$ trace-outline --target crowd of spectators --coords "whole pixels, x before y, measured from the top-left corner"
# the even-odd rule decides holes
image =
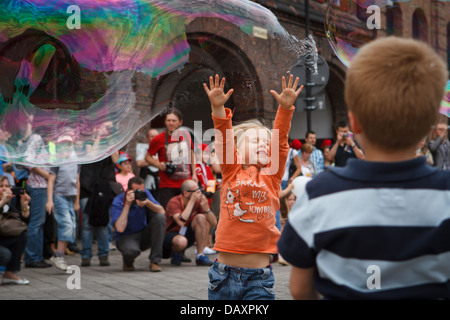
[[[136,145],[136,160],[132,159],[126,152],[119,151],[99,162],[85,165],[71,165],[54,168],[17,166],[3,161],[3,184],[23,189],[29,200],[29,214],[22,218],[27,224],[26,231],[10,243],[8,238],[0,237],[0,244],[5,283],[25,284],[30,283],[16,274],[19,269],[16,256],[23,256],[25,268],[47,268],[53,266],[65,271],[68,267],[63,255],[79,252],[81,256],[80,266],[86,267],[91,265],[93,239],[97,240],[99,266],[109,266],[108,255],[110,250],[116,248],[123,254],[123,270],[133,270],[133,260],[144,250],[152,248],[149,258],[151,271],[161,271],[160,260],[167,257],[174,266],[192,260],[183,253],[187,248],[195,244],[197,256],[195,260],[197,265],[212,265],[207,255],[217,253],[213,250],[215,229],[218,219],[218,206],[212,206],[213,195],[221,189],[221,169],[208,145],[203,143],[195,146],[189,132],[178,132],[182,124],[182,114],[177,110],[171,110],[165,116],[165,129],[161,132],[153,128],[148,130],[145,141]],[[281,232],[296,197],[293,191],[295,178],[303,176],[312,179],[332,167],[345,166],[348,159],[353,158],[364,159],[364,149],[355,141],[346,120],[337,123],[335,140],[321,139],[320,149],[316,146],[318,140],[315,131],[308,131],[303,139],[297,138],[289,140],[290,147],[279,196],[281,208],[277,212],[276,224]],[[418,145],[416,155],[426,157],[428,164],[443,170],[450,170],[450,147],[446,119],[442,118]],[[272,262],[288,264],[281,256],[272,255]],[[58,144],[73,144],[71,136],[65,136]],[[141,190],[142,199],[136,198],[136,190]],[[15,272],[8,272],[11,264]],[[77,243],[78,239],[82,245],[79,250]],[[14,195],[8,195],[8,203]],[[126,225],[121,224],[126,216]],[[4,198],[10,193],[4,191]],[[106,196],[98,198],[99,193]]]

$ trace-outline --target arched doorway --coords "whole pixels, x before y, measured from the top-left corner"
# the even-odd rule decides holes
[[[447,64],[448,70],[450,73],[450,21],[447,25]]]
[[[172,73],[160,78],[156,87],[153,104],[167,103],[170,101],[173,106],[184,113],[183,126],[194,128],[194,121],[201,121],[202,131],[213,127],[210,104],[203,87],[203,83],[209,83],[209,76],[217,73],[226,77],[226,90],[232,87],[235,91],[226,106],[234,109],[234,120],[238,121],[252,117],[258,117],[263,109],[261,95],[261,85],[252,63],[240,49],[225,39],[205,33],[193,33],[186,36],[191,49],[188,63],[182,70]],[[164,127],[162,117],[158,116],[150,122],[152,127]]]
[[[427,22],[426,17],[422,9],[418,8],[414,11],[412,18],[412,32],[413,38],[427,42],[428,40],[428,26]]]

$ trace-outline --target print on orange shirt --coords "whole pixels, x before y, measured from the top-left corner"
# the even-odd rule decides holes
[[[229,220],[235,219],[247,223],[254,223],[255,221],[261,221],[265,217],[267,220],[274,216],[273,209],[268,200],[267,191],[263,191],[268,187],[263,181],[259,182],[247,179],[241,180],[237,176],[234,187],[229,180],[225,202]],[[252,170],[249,174],[251,176],[256,176],[257,172]],[[248,201],[241,201],[243,197]],[[263,205],[265,201],[268,205]]]

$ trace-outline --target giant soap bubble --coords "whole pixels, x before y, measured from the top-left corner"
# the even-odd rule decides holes
[[[6,147],[7,153],[0,156],[5,161],[38,166],[51,166],[74,162],[87,163],[100,160],[126,144],[140,128],[162,111],[168,105],[168,101],[155,101],[153,97],[141,93],[151,91],[161,77],[182,75],[185,67],[195,68],[190,45],[187,40],[186,27],[198,19],[210,19],[227,26],[222,32],[232,31],[241,42],[249,42],[256,34],[270,40],[274,57],[282,53],[286,61],[285,66],[274,69],[272,76],[279,78],[295,63],[299,56],[308,52],[314,54],[316,49],[312,40],[299,40],[288,34],[269,10],[253,2],[245,0],[198,0],[194,1],[176,0],[112,0],[108,1],[92,0],[3,0],[0,9],[0,142]],[[197,32],[202,35],[200,22]],[[204,37],[212,37],[205,33]]]

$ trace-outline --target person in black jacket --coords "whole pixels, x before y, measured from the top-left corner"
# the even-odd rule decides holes
[[[115,181],[115,172],[114,167],[118,157],[118,151],[114,154],[98,162],[89,164],[82,164],[80,174],[80,207],[82,214],[82,228],[81,232],[82,246],[81,255],[82,259],[81,266],[90,266],[92,255],[92,247],[94,231],[97,231],[98,255],[100,266],[109,266],[110,264],[108,260],[110,227],[109,222],[109,211],[110,205],[113,199],[113,192],[110,183]]]

